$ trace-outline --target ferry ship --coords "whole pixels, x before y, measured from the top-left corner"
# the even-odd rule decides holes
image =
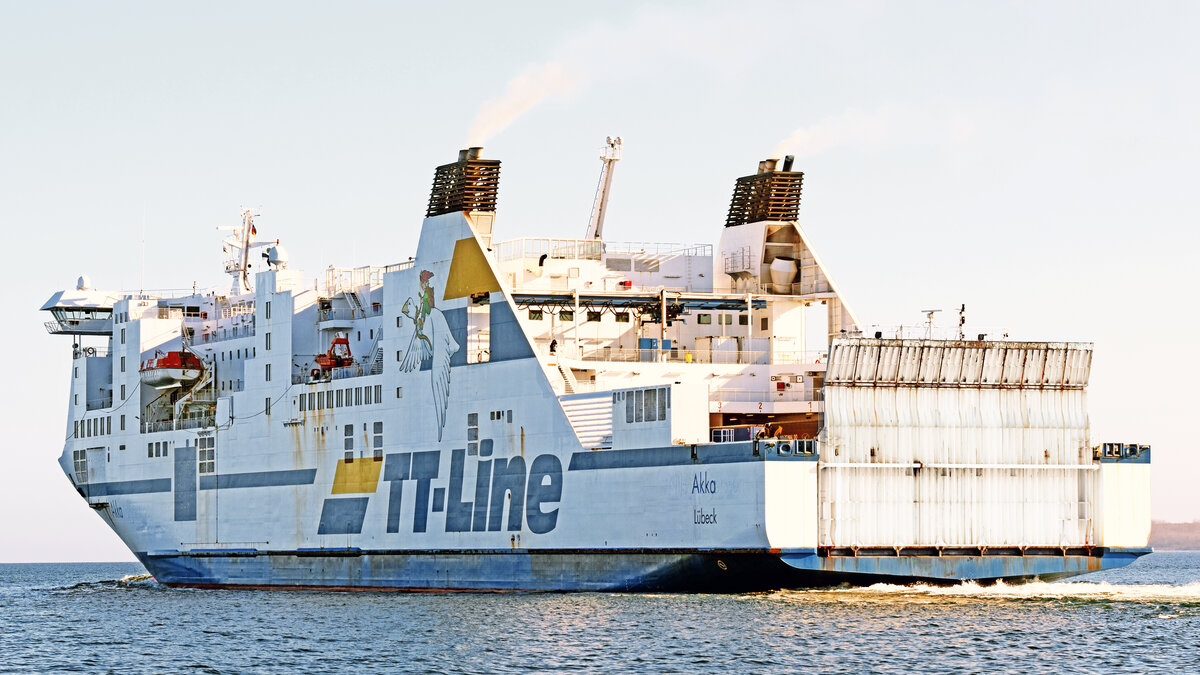
[[[1150,447],[1132,443],[1093,443],[1086,406],[1092,344],[886,333],[863,327],[798,221],[803,176],[790,158],[760,162],[757,172],[737,179],[717,246],[606,242],[602,229],[621,139],[609,139],[602,156],[601,177],[585,237],[494,240],[500,165],[472,147],[437,169],[415,253],[395,264],[327,270],[313,281],[291,266],[279,239],[262,240],[249,210],[223,241],[232,287],[175,296],[96,290],[86,277],[45,302],[50,334],[73,336],[71,387],[61,467],[79,494],[163,585],[185,587],[377,590],[731,591],[881,582],[1052,579],[1125,565],[1148,552]]]

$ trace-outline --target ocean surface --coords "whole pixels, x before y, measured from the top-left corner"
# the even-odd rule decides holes
[[[1064,582],[982,587],[878,586],[731,595],[548,593],[472,594],[411,594],[180,590],[159,586],[139,564],[0,564],[0,673],[70,671],[135,673],[340,672],[514,672],[566,670],[604,672],[774,672],[812,669],[824,672],[1086,672],[1200,672],[1200,553],[1154,553],[1123,569],[1089,575]]]

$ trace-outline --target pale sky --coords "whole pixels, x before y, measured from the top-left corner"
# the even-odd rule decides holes
[[[434,166],[451,161],[470,138],[484,143],[484,157],[503,160],[496,237],[584,235],[606,135],[625,139],[606,222],[608,240],[717,242],[734,181],[781,148],[806,172],[801,222],[859,316],[867,323],[916,324],[923,308],[968,306],[968,331],[1008,331],[1015,338],[1095,342],[1089,404],[1094,440],[1152,443],[1155,519],[1200,520],[1200,448],[1192,422],[1198,405],[1200,321],[1195,310],[1200,243],[1200,4],[1192,2],[566,3],[80,3],[0,1],[0,224],[8,240],[4,277],[15,312],[4,331],[7,424],[0,459],[0,561],[131,560],[129,552],[74,492],[56,464],[65,437],[71,338],[46,335],[41,303],[86,273],[98,288],[137,290],[144,267],[145,288],[226,287],[217,226],[237,224],[242,205],[260,209],[259,235],[283,240],[296,266],[314,276],[327,266],[385,265],[412,256]]]

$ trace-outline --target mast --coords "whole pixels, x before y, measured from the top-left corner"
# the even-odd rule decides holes
[[[252,247],[268,245],[266,243],[256,244],[252,242],[253,237],[257,234],[253,219],[256,215],[249,208],[242,211],[242,222],[240,226],[221,227],[217,229],[233,231],[232,235],[223,240],[222,245],[229,256],[225,264],[225,270],[232,278],[231,293],[235,295],[253,290],[249,281],[249,252]]]
[[[603,224],[616,161],[620,161],[622,138],[607,137],[605,149],[600,157],[603,166],[585,238],[598,240],[602,239]]]

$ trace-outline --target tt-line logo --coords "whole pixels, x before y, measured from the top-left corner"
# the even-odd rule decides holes
[[[409,483],[415,491],[412,533],[427,532],[428,517],[431,512],[445,512],[445,532],[522,531],[523,523],[535,534],[548,533],[556,527],[558,508],[546,508],[561,501],[563,478],[562,464],[557,456],[549,454],[539,455],[527,465],[524,457],[476,459],[474,485],[463,485],[467,459],[466,450],[454,449],[451,453],[448,487],[435,487],[441,464],[441,451],[387,454],[383,478],[389,485],[387,533],[399,533],[404,486]]]

